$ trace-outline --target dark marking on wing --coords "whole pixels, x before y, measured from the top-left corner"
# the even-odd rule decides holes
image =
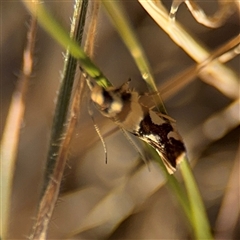
[[[170,163],[173,168],[175,169],[177,164],[176,160],[181,154],[185,152],[185,147],[182,141],[176,139],[172,137],[168,137],[168,133],[175,131],[172,126],[170,122],[166,122],[160,125],[156,124],[153,123],[149,114],[147,114],[141,122],[140,125],[139,131],[133,134],[139,137],[161,153],[163,158]],[[154,135],[156,140],[152,139],[150,135]]]

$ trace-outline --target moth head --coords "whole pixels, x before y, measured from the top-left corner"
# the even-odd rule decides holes
[[[98,85],[96,85],[92,90],[91,94],[91,98],[98,108],[102,113],[103,114],[108,117],[114,117],[120,112],[121,112],[123,106],[123,102],[121,96],[122,95],[118,93],[115,88],[111,88],[105,89],[102,87]]]

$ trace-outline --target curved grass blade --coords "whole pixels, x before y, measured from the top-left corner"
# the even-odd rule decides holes
[[[195,239],[200,239],[198,240],[205,239],[213,239],[210,228],[210,223],[209,223],[205,208],[196,182],[193,174],[189,165],[188,161],[183,161],[181,165],[180,164],[182,174],[184,181],[188,197],[190,205],[191,215],[191,224],[194,230]]]
[[[210,229],[201,198],[196,184],[189,165],[186,158],[183,161],[184,167],[181,168],[184,178],[188,194],[188,200],[186,197],[185,193],[178,183],[174,177],[166,175],[170,184],[169,184],[176,196],[191,225],[194,230],[195,235],[197,239],[201,239],[202,235],[210,239],[212,238],[209,229]],[[102,1],[110,17],[116,28],[132,55],[142,75],[146,74],[151,78],[144,78],[151,87],[152,91],[153,90],[157,89],[155,85],[154,81],[147,63],[145,55],[131,28],[123,11],[118,1]],[[196,219],[196,214],[200,216],[200,220]],[[159,162],[159,156],[154,158]],[[194,200],[196,202],[194,205]],[[162,101],[161,104],[163,106]]]
[[[84,53],[83,49],[79,46],[78,42],[72,39],[67,32],[52,16],[47,10],[44,5],[42,1],[41,2],[37,0],[35,1],[22,0],[25,5],[30,12],[37,18],[40,24],[56,41],[66,49],[68,49],[69,53],[81,63],[81,66],[89,76],[93,78],[97,83],[103,87],[111,86],[111,84],[101,71],[96,66],[88,56]]]
[[[157,5],[153,0],[138,0],[139,2],[148,13],[155,22],[161,27],[172,40],[178,45],[193,59],[198,63],[205,61],[210,55],[208,50],[199,40],[195,38],[189,33],[177,22],[171,21],[169,17],[169,14],[161,2],[160,0]],[[216,81],[211,81],[212,85],[227,96],[233,99],[237,99],[239,97],[238,84],[238,76],[231,71],[228,67],[216,61],[208,65],[208,67],[204,69],[204,74],[201,75],[201,79],[205,82],[209,84],[209,82],[212,78]]]
[[[145,55],[144,51],[135,34],[128,20],[127,16],[122,8],[121,4],[117,1],[103,1],[102,2],[110,18],[122,39],[129,50],[143,78],[146,82],[151,92],[158,92],[150,66]],[[167,112],[165,108],[162,100],[159,94],[153,97],[156,103],[156,105],[159,109],[159,111],[166,114]]]
[[[72,134],[76,121],[76,117],[71,116],[75,114],[69,114],[71,106],[70,101],[72,97],[73,86],[77,64],[77,61],[67,50],[61,84],[60,88],[53,122],[52,131],[48,155],[47,158],[47,164],[45,174],[45,179],[42,196],[39,207],[36,221],[34,225],[30,239],[46,239],[49,225],[58,195],[62,177],[66,162],[68,151],[68,149]],[[76,1],[71,28],[71,37],[81,44],[83,32],[85,24],[88,2],[86,1]],[[79,99],[78,97],[73,103]]]

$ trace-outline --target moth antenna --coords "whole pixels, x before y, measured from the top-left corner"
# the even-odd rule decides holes
[[[104,139],[101,134],[98,126],[95,122],[92,109],[90,108],[90,104],[88,104],[88,111],[92,121],[95,129],[102,143],[104,151],[105,157],[105,162],[107,165],[107,149],[106,144],[104,140]]]
[[[124,129],[120,127],[121,130],[124,135],[129,142],[135,149],[139,154],[142,159],[147,166],[149,171],[151,171],[150,168],[149,164],[149,160],[145,158],[145,157],[141,152],[139,148],[129,136],[125,129]]]

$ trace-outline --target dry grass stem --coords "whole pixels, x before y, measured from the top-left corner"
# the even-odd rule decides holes
[[[178,74],[173,78],[166,81],[166,82],[159,86],[161,92],[164,100],[174,95],[188,84],[194,80],[196,76],[201,75],[201,71],[206,67],[212,62],[216,60],[216,61],[220,61],[221,63],[225,63],[238,55],[239,55],[240,47],[240,36],[238,35],[211,53],[209,57],[205,60],[204,61],[189,68]],[[208,81],[209,84],[215,87],[220,90],[224,95],[225,93],[225,89],[229,89],[227,93],[231,91],[232,86],[230,83],[229,85],[227,81],[223,82],[224,86],[220,85],[219,82],[211,78],[211,81]],[[232,97],[236,97],[235,94],[230,96]]]
[[[23,63],[22,72],[18,80],[15,92],[13,93],[11,102],[5,126],[0,148],[1,164],[1,175],[0,177],[2,185],[1,188],[1,202],[0,206],[1,210],[2,232],[2,237],[6,238],[8,233],[8,229],[12,192],[12,187],[15,170],[16,162],[16,156],[18,149],[19,140],[20,132],[25,110],[25,100],[30,78],[32,73],[33,65],[33,57],[35,42],[37,23],[36,19],[33,17],[31,20],[27,36],[27,44],[23,56]]]
[[[88,214],[80,226],[67,236],[64,237],[70,238],[85,231],[99,227],[101,228],[101,233],[99,233],[102,237],[106,238],[121,222],[129,216],[147,199],[160,188],[162,187],[165,182],[164,177],[160,173],[160,169],[156,168],[152,169],[151,173],[147,170],[147,165],[144,165],[136,171],[132,175],[125,179],[119,186],[115,188],[109,193],[99,202],[95,206]],[[135,191],[136,187],[139,191]],[[154,178],[157,181],[153,181]],[[117,209],[121,209],[121,211]]]
[[[143,1],[139,0],[139,2],[159,26],[171,37],[173,41],[183,49],[188,55],[198,63],[200,63],[207,59],[211,55],[207,49],[196,39],[193,38],[179,23],[171,21],[169,17],[169,14],[166,10],[163,5],[155,5],[151,0]],[[204,70],[204,75],[202,72],[201,77],[203,77],[205,82],[212,82],[212,78],[216,83],[219,82],[218,88],[221,87],[221,91],[225,93],[226,96],[233,98],[237,98],[239,94],[238,89],[238,85],[237,76],[227,67],[218,62],[214,62],[210,64]],[[225,89],[226,84],[230,86],[229,88]]]
[[[66,134],[63,138],[61,146],[59,153],[53,173],[43,197],[42,197],[35,226],[34,227],[34,231],[30,238],[31,239],[46,239],[47,232],[52,215],[57,199],[58,199],[59,191],[63,174],[66,164],[68,153],[69,147],[75,127],[76,125],[80,101],[83,94],[84,82],[79,83],[79,89],[78,94],[76,94],[73,101],[71,113],[67,127]]]
[[[235,160],[228,183],[226,187],[224,198],[218,216],[215,227],[216,235],[215,233],[215,238],[216,240],[233,238],[234,234],[234,229],[237,225],[238,220],[240,212],[239,202],[240,200],[239,178],[239,164],[240,154],[240,150],[239,148],[235,159]]]
[[[228,17],[231,15],[234,10],[235,6],[234,8],[233,2],[229,1],[224,1],[220,0],[219,3],[220,6],[213,16],[207,16],[200,6],[194,1],[192,0],[174,0],[170,11],[170,17],[175,20],[176,14],[176,13],[181,3],[185,3],[188,8],[192,14],[196,21],[205,26],[213,28],[217,28],[223,25]]]
[[[69,120],[65,131],[65,135],[60,146],[58,157],[55,165],[54,170],[49,182],[46,190],[41,200],[37,219],[31,239],[46,239],[47,233],[52,215],[56,202],[58,198],[61,182],[67,159],[69,147],[76,124],[77,120],[77,116],[79,116],[79,108],[83,95],[85,87],[85,80],[81,79],[77,84],[76,91],[75,91],[71,106]],[[86,51],[88,52],[88,50],[93,54],[94,34],[96,28],[96,24],[99,8],[99,3],[97,2],[92,3],[93,8],[91,18],[92,20],[89,25],[89,34],[87,38],[88,43]]]
[[[0,33],[2,58],[1,65],[1,120],[2,134],[0,154],[1,158],[1,183],[0,200],[2,233],[0,239],[21,239],[29,237],[33,240],[58,239],[171,239],[205,238],[211,239],[210,226],[215,239],[239,239],[240,230],[237,226],[240,214],[239,203],[239,129],[240,123],[239,68],[240,46],[239,23],[240,2],[218,0],[214,2],[187,0],[174,0],[171,8],[172,1],[147,0],[131,1],[75,1],[86,6],[74,12],[72,1],[42,1],[1,1],[2,12]],[[152,149],[145,148],[139,138],[131,138],[149,162],[150,166],[144,164],[136,150],[130,145],[114,122],[102,116],[90,102],[90,93],[81,69],[88,74],[91,85],[98,84],[105,88],[111,85],[104,77],[105,73],[116,87],[131,77],[131,85],[142,97],[140,102],[150,108],[155,105],[152,96],[160,92],[169,113],[176,120],[187,149],[187,153],[191,166],[185,160],[173,176],[164,173],[159,163],[153,161]],[[124,24],[121,35],[117,24],[112,25],[111,19],[116,17],[119,13],[142,45],[144,59],[148,58],[153,71],[158,91],[146,95],[147,87],[128,47],[125,41],[129,41],[128,26]],[[38,23],[44,28],[38,33],[35,50],[36,19],[32,19],[27,42],[25,23],[29,15],[29,8],[34,15],[34,9],[38,9]],[[104,161],[103,147],[93,127],[87,107],[91,108],[92,114],[107,147],[108,165]],[[122,7],[110,11],[110,19],[104,5],[116,3]],[[195,177],[204,205],[196,198]],[[19,69],[23,69],[16,80],[15,74]],[[205,26],[215,27],[222,26],[214,30]],[[34,82],[30,78],[34,71]],[[33,51],[36,60],[33,65]],[[63,60],[61,52],[66,52]],[[203,205],[208,215],[203,218],[205,211]],[[23,45],[27,46],[23,54]],[[69,25],[69,15],[72,19]]]
[[[186,141],[189,142],[189,150],[188,154],[193,157],[190,158],[196,159],[207,146],[211,143],[221,138],[233,129],[239,126],[240,122],[239,115],[240,103],[240,99],[237,99],[227,106],[227,107],[220,111],[215,113],[205,120],[204,123],[197,127],[185,137]]]

